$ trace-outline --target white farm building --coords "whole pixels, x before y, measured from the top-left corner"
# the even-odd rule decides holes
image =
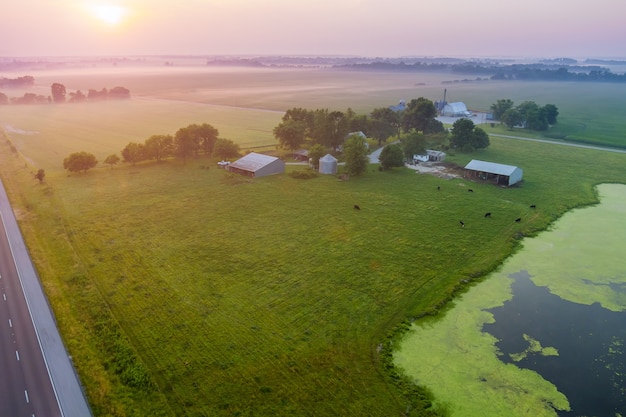
[[[333,156],[327,153],[325,156],[319,159],[319,173],[324,174],[329,174],[333,175],[337,173],[338,164],[338,160]]]
[[[470,116],[471,114],[463,102],[452,102],[454,103],[449,103],[444,106],[442,113],[443,116],[450,117],[463,117]]]
[[[275,174],[284,173],[285,169],[285,162],[276,157],[252,152],[230,164],[227,168],[229,171],[252,177],[261,177]]]
[[[465,167],[466,175],[471,178],[475,178],[492,181],[498,184],[510,186],[514,185],[522,180],[523,172],[521,168],[514,166],[477,160],[471,160]]]

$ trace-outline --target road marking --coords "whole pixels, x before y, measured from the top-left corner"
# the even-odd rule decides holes
[[[16,350],[16,357],[19,362],[20,359],[19,352]]]
[[[7,300],[6,295],[4,292],[3,295],[4,301],[6,301]]]
[[[29,398],[27,390],[24,391],[25,395],[26,403],[29,403]]]
[[[12,320],[11,319],[7,320],[9,321],[9,324],[12,329]]]

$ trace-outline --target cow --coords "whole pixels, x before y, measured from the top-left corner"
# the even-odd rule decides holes
[[[514,221],[517,222],[519,222],[517,223],[521,222],[522,219],[520,218],[522,217],[518,218]]]
[[[354,207],[355,210],[360,210],[360,206],[355,204]]]
[[[488,212],[484,214],[484,218],[490,218],[491,216],[491,212]]]
[[[537,205],[534,204],[530,205],[531,210],[532,209],[535,209],[537,207],[535,206]]]
[[[473,194],[474,190],[472,189],[468,189],[468,192],[472,192]]]
[[[464,222],[460,220],[459,223],[462,228],[463,226],[464,228],[465,224]]]

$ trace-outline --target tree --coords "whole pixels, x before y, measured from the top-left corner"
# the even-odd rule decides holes
[[[219,138],[216,141],[213,152],[215,156],[222,159],[226,159],[238,157],[240,153],[239,145],[236,144],[231,140]]]
[[[66,88],[63,84],[57,83],[53,83],[51,87],[51,92],[52,98],[55,103],[61,103],[65,102],[66,94]]]
[[[360,175],[366,171],[369,161],[365,139],[357,135],[352,135],[345,141],[343,148],[343,153],[345,161],[345,172],[351,176],[356,176]]]
[[[401,123],[399,114],[395,112],[388,107],[375,108],[370,114],[369,133],[370,136],[378,141],[379,146],[389,138],[394,135],[399,136]]]
[[[149,159],[154,159],[158,162],[167,157],[171,155],[173,151],[173,137],[170,135],[153,135],[145,140],[144,147],[145,157]]]
[[[437,115],[437,111],[432,101],[421,96],[420,98],[411,100],[402,115],[402,122],[403,130],[408,133],[412,129],[423,132],[427,131],[427,128],[431,122]]]
[[[105,158],[104,163],[110,165],[111,168],[115,165],[120,162],[120,159],[117,154],[111,154]]]
[[[500,121],[504,124],[511,130],[516,126],[522,123],[523,121],[521,113],[517,110],[513,108],[510,108],[501,116]]]
[[[79,90],[75,91],[77,92],[71,92],[69,93],[70,97],[69,102],[74,103],[78,102],[82,102],[86,100],[87,98],[84,93],[83,93]]]
[[[8,104],[9,102],[8,96],[5,94],[1,92],[0,93],[0,105]]]
[[[35,177],[39,182],[40,183],[42,183],[44,178],[45,178],[45,171],[42,169],[38,169],[37,174],[36,172]]]
[[[198,142],[196,138],[191,129],[187,128],[180,128],[176,133],[174,137],[175,147],[175,153],[184,160],[196,153],[199,146]]]
[[[477,149],[482,149],[488,147],[490,143],[487,133],[482,129],[476,127],[470,119],[463,118],[458,120],[453,124],[451,142],[454,147],[466,151]]]
[[[71,172],[81,172],[86,173],[87,170],[96,166],[98,162],[96,158],[93,154],[82,151],[71,154],[63,160],[63,167]]]
[[[319,169],[319,162],[320,158],[324,156],[326,154],[326,150],[323,146],[318,144],[313,144],[309,149],[308,155],[310,159],[311,163],[311,164],[315,169]]]
[[[130,163],[134,166],[138,162],[142,161],[145,157],[145,153],[144,151],[145,145],[140,143],[130,142],[126,146],[121,153],[123,161],[127,163]]]
[[[399,167],[404,166],[404,156],[402,148],[396,144],[391,144],[384,147],[380,154],[379,159],[382,169],[386,170],[390,169],[394,167]]]
[[[514,104],[510,99],[500,99],[490,106],[491,111],[492,109],[493,119],[502,121],[502,117],[506,111],[513,108]]]
[[[307,129],[305,122],[297,120],[290,119],[280,123],[280,124],[273,129],[273,134],[279,141],[281,147],[295,150],[299,148],[305,140],[306,129]]]
[[[547,122],[551,125],[553,125],[557,123],[558,109],[555,105],[551,104],[547,104],[542,108],[547,120]]]
[[[108,91],[108,98],[117,99],[126,99],[130,98],[130,90],[124,87],[118,86],[117,86]]]
[[[425,150],[425,139],[424,134],[419,132],[413,131],[403,138],[401,141],[402,148],[404,155],[406,161],[412,161],[414,155],[418,154],[422,154]]]

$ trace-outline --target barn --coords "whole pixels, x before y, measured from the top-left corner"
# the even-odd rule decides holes
[[[497,184],[511,186],[521,181],[523,175],[523,171],[521,168],[514,166],[477,160],[471,160],[465,167],[467,176],[471,178],[477,178],[483,180],[493,181]]]
[[[452,117],[463,117],[472,115],[468,110],[466,106],[463,102],[456,102],[452,103],[449,103],[444,106],[442,113],[443,116]]]
[[[285,162],[276,157],[252,152],[230,164],[227,169],[233,172],[252,177],[261,177],[275,174],[284,173],[285,169]]]

